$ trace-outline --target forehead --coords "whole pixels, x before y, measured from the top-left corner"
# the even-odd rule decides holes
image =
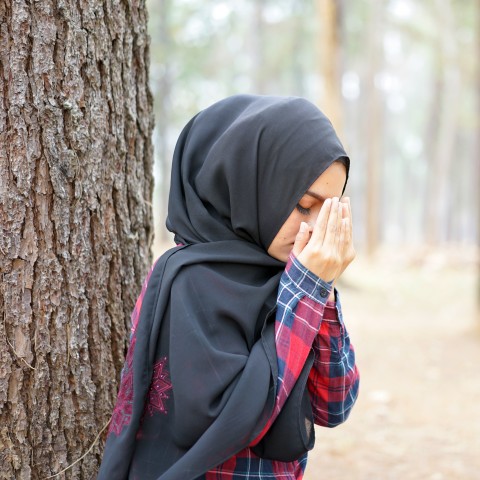
[[[341,162],[335,162],[326,169],[312,184],[307,191],[308,192],[324,198],[335,196],[340,196],[342,192],[346,179],[346,168]]]

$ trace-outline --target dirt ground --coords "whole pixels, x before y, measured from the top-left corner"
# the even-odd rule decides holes
[[[414,255],[392,255],[391,251],[378,255],[374,262],[359,257],[345,274],[343,285],[339,286],[346,325],[356,350],[357,361],[361,374],[360,395],[348,421],[335,429],[318,428],[316,445],[309,459],[305,480],[467,480],[480,479],[480,317],[475,309],[476,273],[473,257],[475,252],[455,249],[449,252],[418,252]]]

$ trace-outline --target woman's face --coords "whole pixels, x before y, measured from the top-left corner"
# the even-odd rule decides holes
[[[307,223],[312,227],[314,225],[320,210],[324,202],[327,198],[340,197],[346,180],[346,168],[342,163],[337,161],[328,167],[315,181],[305,193],[274,238],[267,251],[269,255],[286,263],[302,221]]]

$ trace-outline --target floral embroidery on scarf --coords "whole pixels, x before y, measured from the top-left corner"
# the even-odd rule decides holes
[[[133,353],[137,337],[133,336],[130,346],[128,350],[124,367],[121,376],[121,381],[116,404],[112,416],[109,429],[109,434],[112,432],[119,436],[124,426],[128,425],[130,422],[132,414],[133,394]]]
[[[152,416],[155,412],[159,412],[165,414],[167,413],[165,402],[169,397],[167,393],[172,387],[166,367],[167,358],[163,357],[162,359],[155,363],[152,379],[146,402],[146,408],[145,412]]]
[[[114,432],[118,437],[125,426],[130,423],[133,409],[133,354],[137,336],[133,336],[127,355],[125,365],[121,377],[121,382],[116,404],[113,413],[109,429],[109,433]],[[167,358],[164,357],[154,364],[152,379],[150,387],[146,398],[144,416],[148,413],[151,417],[156,412],[167,414],[165,403],[169,397],[168,393],[172,388],[171,382],[166,368]]]

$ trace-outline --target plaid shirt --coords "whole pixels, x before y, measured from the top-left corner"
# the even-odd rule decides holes
[[[307,385],[310,393],[315,423],[322,426],[333,427],[346,420],[358,394],[359,376],[355,361],[355,355],[343,322],[338,292],[336,296],[336,303],[327,301],[332,287],[309,271],[291,255],[282,276],[278,293],[275,331],[278,362],[278,390],[273,414],[265,428],[252,444],[255,444],[265,435],[285,403],[301,371],[309,352],[313,348],[315,356]],[[250,449],[246,448],[227,461],[206,473],[197,480],[302,480],[307,461],[307,454],[293,462],[284,462],[268,460],[257,457]],[[153,266],[144,284],[132,315],[132,334],[136,329],[143,298]]]
[[[309,352],[313,348],[315,356],[314,363],[309,376],[308,387],[311,398],[315,423],[322,426],[334,427],[345,421],[349,414],[358,394],[359,376],[355,361],[354,350],[343,322],[339,298],[337,292],[336,303],[327,301],[332,287],[308,270],[291,255],[280,283],[278,295],[275,331],[278,362],[278,386],[275,406],[273,414],[263,431],[253,443],[255,444],[265,435],[285,403],[301,371]],[[242,479],[259,480],[299,480],[303,478],[307,460],[307,454],[293,462],[284,462],[262,459],[256,456],[250,449],[246,448],[227,461],[206,473],[201,479],[208,480],[238,480]]]

